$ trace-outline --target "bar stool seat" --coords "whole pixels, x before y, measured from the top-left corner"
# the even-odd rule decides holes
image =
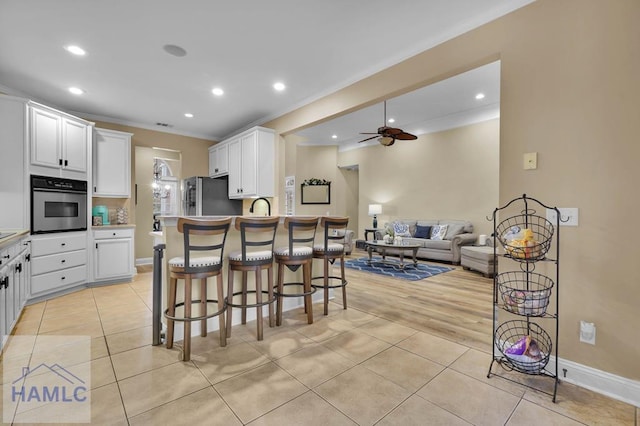
[[[246,325],[247,315],[247,308],[256,308],[257,332],[257,340],[263,340],[263,306],[268,305],[269,326],[274,327],[273,304],[275,300],[273,281],[273,248],[279,217],[257,217],[253,218],[243,217],[237,217],[235,223],[235,228],[240,231],[241,243],[241,249],[230,253],[228,265],[227,320],[227,337],[231,337],[232,319],[232,308],[242,308],[241,322]],[[237,270],[242,273],[241,289],[234,292],[234,274]],[[249,272],[255,272],[255,290],[248,289],[247,277]],[[262,270],[267,272],[267,290],[262,289]],[[248,299],[248,295],[254,295],[255,301],[251,304]],[[241,300],[236,302],[236,296],[241,296]],[[266,294],[266,301],[262,298]]]
[[[169,260],[169,279],[168,306],[164,313],[167,323],[167,348],[173,348],[175,321],[184,322],[184,332],[183,361],[190,361],[191,339],[191,322],[196,321],[201,321],[201,336],[207,336],[207,319],[218,315],[220,323],[220,346],[226,346],[226,329],[223,315],[226,310],[222,274],[222,259],[225,241],[231,218],[216,220],[200,220],[184,218],[178,218],[178,231],[183,233],[184,255],[175,257]],[[207,278],[217,276],[217,299],[211,299],[207,298]],[[184,301],[176,303],[177,295],[177,280],[184,280]],[[192,294],[192,279],[200,279],[200,296],[196,300]],[[192,316],[192,307],[196,303],[200,308],[197,316]],[[217,304],[217,310],[211,313],[208,308],[208,304]],[[184,315],[180,316],[176,315],[176,308],[184,308]],[[208,255],[198,256],[197,252],[207,252]]]
[[[274,249],[275,261],[278,265],[277,286],[275,292],[277,302],[276,325],[280,326],[282,322],[283,302],[285,297],[304,297],[304,304],[308,323],[313,324],[312,300],[311,295],[317,290],[311,286],[311,273],[313,257],[313,245],[318,221],[318,217],[297,217],[287,216],[284,222],[284,226],[288,231],[288,245]],[[301,282],[284,282],[285,266],[292,271],[296,271],[302,266],[302,273],[303,277]],[[302,291],[295,293],[285,291],[285,287],[296,286],[302,287]]]
[[[344,242],[349,219],[346,217],[323,217],[321,220],[321,225],[324,229],[323,236],[323,243],[313,245],[313,257],[323,261],[323,275],[313,277],[311,281],[322,280],[322,284],[312,284],[313,289],[324,289],[324,315],[328,315],[329,289],[334,288],[342,288],[343,309],[347,309],[347,303],[346,286],[348,282],[345,277],[344,262]],[[339,259],[341,272],[340,276],[331,275],[329,266]]]

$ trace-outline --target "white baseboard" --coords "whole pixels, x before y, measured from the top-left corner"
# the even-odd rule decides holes
[[[573,384],[630,404],[640,408],[640,382],[629,379],[571,361],[560,358],[558,365],[558,373],[560,380]],[[549,371],[555,371],[555,357],[551,357],[546,369]]]
[[[146,265],[153,264],[153,258],[138,258],[135,260],[135,264],[136,266],[141,265]]]

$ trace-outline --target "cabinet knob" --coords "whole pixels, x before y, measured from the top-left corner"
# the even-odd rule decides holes
[[[68,160],[64,160],[64,166],[67,167],[68,165]]]
[[[65,280],[66,278],[67,277],[63,276],[62,275],[61,280]]]
[[[63,160],[61,159],[59,159],[59,166],[62,166],[63,162]]]
[[[63,259],[62,258],[61,263],[65,263],[66,261],[67,260]]]
[[[6,254],[8,255],[3,256],[3,258],[8,259],[10,258],[10,255]]]
[[[61,243],[61,246],[66,246],[66,243],[62,242],[64,243]]]
[[[116,233],[114,231],[113,236],[116,236]]]

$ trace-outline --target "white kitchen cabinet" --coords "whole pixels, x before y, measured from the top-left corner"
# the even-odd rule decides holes
[[[229,159],[228,154],[228,143],[222,142],[209,148],[209,176],[214,177],[222,176],[228,174]]]
[[[25,147],[28,143],[28,109],[27,100],[9,96],[0,96],[0,197],[3,206],[0,210],[0,226],[9,229],[26,229],[30,227],[30,215],[28,211],[29,191],[28,177],[24,170],[29,161],[24,157],[27,151]]]
[[[86,179],[87,168],[88,146],[90,139],[91,123],[65,114],[41,105],[33,104],[30,107],[30,156],[31,170],[32,174],[40,174],[58,177],[64,177],[80,179]]]
[[[274,167],[275,145],[275,138],[273,130],[259,127],[255,127],[236,136],[228,142],[229,192],[229,198],[273,197],[275,190]]]
[[[93,263],[94,281],[117,281],[128,280],[135,274],[134,255],[133,251],[134,247],[134,229],[119,227],[99,230],[93,229],[94,246],[93,251]]]
[[[23,238],[11,243],[0,250],[0,328],[1,340],[0,347],[4,345],[6,338],[10,334],[18,319],[28,297],[28,284],[30,275],[28,266],[30,257],[29,252],[29,244],[27,238]]]
[[[86,284],[88,276],[87,271],[87,232],[67,232],[65,233],[33,235],[31,245],[31,276],[30,297],[37,298],[65,289]]]
[[[106,197],[129,198],[131,185],[131,142],[132,134],[124,132],[95,128],[93,140],[93,197]]]

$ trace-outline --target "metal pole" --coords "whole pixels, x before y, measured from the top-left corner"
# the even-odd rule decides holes
[[[162,344],[161,331],[161,320],[162,308],[161,304],[162,298],[162,264],[163,252],[166,247],[166,244],[159,244],[154,246],[153,265],[153,277],[152,290],[153,294],[152,313],[152,345],[156,346]]]

